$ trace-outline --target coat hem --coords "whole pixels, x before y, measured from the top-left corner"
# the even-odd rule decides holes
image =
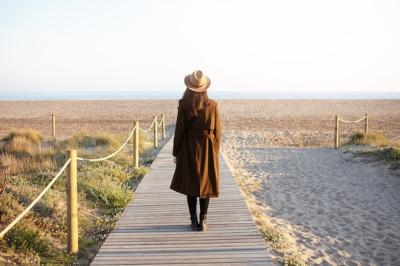
[[[205,195],[195,194],[197,195],[187,193],[179,190],[171,186],[170,189],[174,191],[184,195],[189,196],[204,198],[215,198],[219,197],[219,194],[209,194]]]

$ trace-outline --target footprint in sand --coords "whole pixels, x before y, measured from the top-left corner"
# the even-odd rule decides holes
[[[307,264],[332,265],[400,265],[400,198],[399,193],[400,179],[389,175],[377,164],[373,165],[363,162],[345,161],[346,154],[333,150],[325,149],[259,148],[248,151],[252,158],[259,158],[251,164],[241,166],[252,173],[252,177],[258,179],[264,184],[260,187],[265,191],[258,191],[256,197],[266,205],[276,221],[292,235],[302,250],[307,250],[306,254],[316,254],[305,258]],[[239,152],[232,151],[232,162],[244,161]],[[289,230],[295,230],[296,234]]]

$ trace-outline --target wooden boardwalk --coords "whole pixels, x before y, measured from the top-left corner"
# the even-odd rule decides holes
[[[273,265],[271,257],[267,252],[264,242],[259,234],[237,186],[222,156],[220,158],[221,191],[220,198],[211,198],[207,217],[209,226],[208,232],[195,232],[191,231],[186,197],[169,189],[174,169],[172,150],[172,139],[166,143],[153,163],[150,171],[144,178],[135,192],[135,197],[128,205],[115,227],[106,240],[93,261],[91,265],[214,265],[218,264],[231,265]]]

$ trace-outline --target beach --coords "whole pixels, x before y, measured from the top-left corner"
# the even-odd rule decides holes
[[[251,143],[257,143],[270,146],[296,146],[331,147],[333,143],[333,136],[336,114],[345,119],[358,119],[368,113],[370,117],[369,122],[370,131],[384,132],[387,137],[398,139],[400,125],[386,123],[373,118],[400,121],[399,100],[218,100],[220,106],[224,131],[224,138],[244,138]],[[106,132],[117,134],[129,130],[136,119],[146,126],[154,116],[164,114],[167,125],[173,126],[176,121],[178,99],[172,100],[49,100],[45,101],[39,100],[24,101],[14,100],[0,101],[0,136],[5,136],[11,129],[28,128],[40,130],[45,137],[51,137],[51,115],[55,113],[56,121],[56,133],[61,139],[79,133],[90,133]],[[345,124],[340,127],[341,137],[345,139],[350,133],[363,129],[363,123],[356,124]]]
[[[352,154],[325,148],[235,148],[226,146],[224,151],[235,168],[239,166],[240,170],[235,171],[237,178],[250,180],[254,179],[260,182],[260,186],[252,191],[256,199],[265,206],[267,219],[286,234],[290,241],[294,243],[294,250],[309,265],[399,265],[400,235],[399,231],[400,221],[400,181],[399,176],[395,176],[387,166],[377,163],[366,162],[360,159],[354,158]]]
[[[333,149],[334,140],[335,114],[347,120],[356,120],[368,113],[370,131],[383,133],[394,142],[399,140],[400,125],[384,121],[400,121],[400,100],[218,100],[223,122],[222,151],[246,200],[252,199],[263,209],[263,218],[286,237],[291,246],[288,250],[310,265],[399,265],[400,235],[400,177],[387,164],[358,157],[346,148]],[[108,133],[123,135],[127,133],[136,119],[146,128],[154,115],[165,115],[167,127],[173,129],[176,118],[178,100],[98,100],[94,101],[0,101],[0,136],[4,136],[14,128],[31,128],[40,130],[45,138],[51,138],[51,113],[56,115],[56,138],[63,138],[82,133]],[[345,144],[353,132],[363,132],[365,124],[361,122],[353,124],[340,124],[341,145]],[[278,265],[282,260],[282,253],[271,250]]]
[[[357,119],[366,113],[370,114],[370,131],[383,133],[394,141],[398,141],[399,125],[371,119],[375,117],[387,120],[399,121],[400,101],[315,101],[299,101],[290,102],[282,101],[241,106],[231,101],[228,108],[232,113],[226,121],[222,150],[250,208],[259,208],[263,213],[262,218],[258,214],[253,217],[281,232],[288,246],[286,253],[294,256],[309,265],[399,265],[400,235],[400,183],[399,172],[391,169],[389,164],[354,155],[352,146],[333,150],[335,113],[347,119]],[[343,142],[347,141],[352,133],[364,131],[364,123],[359,124],[342,125],[341,137]],[[279,265],[283,259],[282,252],[270,250]]]

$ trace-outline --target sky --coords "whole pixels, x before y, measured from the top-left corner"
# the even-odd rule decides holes
[[[76,92],[90,94],[157,91],[184,91],[183,77],[196,69],[201,69],[212,81],[209,91],[225,92],[235,90],[244,93],[251,91],[270,93],[288,91],[299,93],[313,91],[320,93],[327,92],[383,92],[400,93],[400,1],[378,0],[301,0],[260,1],[250,0],[226,0],[195,1],[189,0],[97,1],[28,1],[0,0],[0,96],[11,94],[59,93],[64,94]]]

